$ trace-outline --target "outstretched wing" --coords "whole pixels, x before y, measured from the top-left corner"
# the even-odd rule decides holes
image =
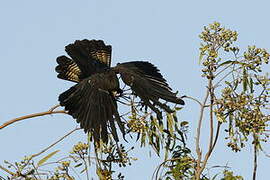
[[[166,81],[160,73],[158,69],[152,64],[148,62],[140,61],[133,61],[135,62],[130,62],[118,64],[117,66],[112,69],[116,72],[120,74],[122,79],[125,84],[129,85],[134,92],[141,98],[144,103],[157,113],[158,117],[161,117],[161,113],[156,107],[156,105],[170,113],[174,111],[170,107],[160,101],[160,99],[170,102],[178,104],[184,105],[184,101],[176,96],[176,93],[173,93],[170,88]]]
[[[114,72],[106,72],[104,73],[97,73],[94,75],[81,81],[63,93],[59,97],[60,105],[65,107],[69,114],[80,123],[81,128],[83,128],[85,132],[92,132],[95,142],[99,142],[100,138],[104,142],[108,142],[108,133],[112,133],[115,140],[118,141],[118,138],[115,125],[114,121],[116,121],[122,133],[124,134],[124,126],[120,119],[117,108],[117,104],[115,99],[110,90],[119,88],[119,84],[117,76]]]
[[[64,56],[59,56],[57,59],[58,66],[56,68],[56,72],[58,72],[58,78],[75,82],[78,82],[83,79],[88,77],[97,72],[99,72],[109,68],[111,63],[111,52],[112,50],[110,45],[105,45],[102,40],[89,40],[85,39],[83,40],[76,40],[74,43],[67,45],[65,49],[67,53],[71,58]]]

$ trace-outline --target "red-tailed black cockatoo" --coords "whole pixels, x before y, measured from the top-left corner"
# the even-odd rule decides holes
[[[176,93],[173,93],[166,81],[155,66],[149,62],[145,61],[137,61],[121,63],[114,67],[111,67],[111,55],[112,49],[110,45],[105,45],[102,40],[77,40],[73,43],[66,46],[65,50],[69,56],[58,56],[56,71],[59,78],[77,83],[59,96],[60,105],[65,107],[65,110],[78,122],[85,132],[92,132],[95,141],[102,139],[103,143],[108,141],[108,133],[111,133],[116,141],[118,141],[115,123],[117,123],[121,132],[125,135],[125,129],[117,108],[116,93],[121,95],[122,91],[119,85],[119,80],[116,74],[119,74],[123,82],[131,88],[132,92],[138,96],[146,106],[152,109],[160,118],[161,114],[159,107],[169,113],[173,112],[168,105],[160,102],[161,99],[177,104],[184,105],[184,101],[180,98],[176,97]]]

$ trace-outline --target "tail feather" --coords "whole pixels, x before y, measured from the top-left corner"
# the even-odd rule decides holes
[[[78,66],[81,71],[81,73],[80,78],[83,79],[88,77],[95,73],[108,68],[107,64],[103,63],[101,59],[97,59],[92,55],[93,51],[95,52],[101,50],[105,50],[103,49],[98,49],[101,48],[97,46],[98,41],[93,41],[83,40],[81,41],[75,41],[75,43],[70,44],[65,47],[65,49],[68,54],[74,61]],[[94,50],[93,47],[98,47]],[[106,48],[105,45],[104,48]],[[110,52],[107,53],[110,54]]]

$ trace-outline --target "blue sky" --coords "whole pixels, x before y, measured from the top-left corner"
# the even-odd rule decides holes
[[[134,1],[122,0],[79,0],[75,1],[67,0],[61,0],[55,1],[51,0],[41,1],[30,0],[18,1],[11,0],[0,2],[1,41],[0,46],[1,51],[0,56],[1,68],[0,72],[1,84],[0,97],[1,101],[0,116],[0,123],[19,116],[31,113],[45,111],[57,103],[58,95],[73,84],[57,79],[54,69],[56,65],[55,60],[57,56],[64,54],[64,46],[78,39],[102,39],[113,47],[113,65],[119,62],[134,60],[148,60],[157,65],[174,90],[179,90],[181,94],[202,98],[206,83],[200,76],[200,67],[198,63],[198,49],[200,41],[198,36],[204,26],[217,20],[224,26],[239,32],[239,44],[242,48],[253,44],[270,50],[270,43],[269,2],[260,0],[256,1],[242,0],[235,1],[231,0],[223,1],[207,0],[203,1],[159,0],[138,0]],[[72,118],[62,115],[54,115],[24,121],[10,126],[0,131],[1,152],[0,159],[0,165],[4,160],[15,161],[26,155],[38,152],[76,126],[75,122]],[[242,175],[247,179],[251,179],[252,163],[252,147],[248,145],[242,153],[234,153],[229,151],[224,142],[220,142],[209,163],[209,167],[216,165],[228,165],[235,168],[236,173]],[[140,159],[124,171],[127,179],[150,179],[155,167],[162,161],[152,154],[151,158],[147,155],[150,149],[140,149],[136,156]],[[195,124],[191,123],[197,121],[198,106],[191,102],[187,102],[180,119],[190,121],[189,138],[191,145],[194,141]],[[258,179],[267,179],[270,159],[260,154],[259,162]],[[69,149],[71,145],[80,140],[84,140],[85,136],[82,131],[78,131],[58,146],[62,149]],[[265,150],[270,153],[270,149]]]

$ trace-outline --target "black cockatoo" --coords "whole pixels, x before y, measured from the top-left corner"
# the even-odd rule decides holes
[[[173,112],[168,106],[160,101],[162,99],[169,102],[184,105],[184,101],[180,98],[176,97],[176,94],[172,92],[166,81],[154,65],[145,61],[137,61],[121,63],[114,67],[110,67],[111,63],[111,54],[112,50],[110,45],[105,45],[102,40],[77,40],[73,43],[66,46],[65,50],[70,57],[64,56],[59,56],[56,60],[58,64],[55,71],[58,73],[58,78],[75,82],[77,83],[59,96],[60,105],[65,107],[65,109],[72,117],[76,119],[85,132],[92,132],[95,142],[101,139],[104,143],[108,141],[109,131],[117,142],[118,140],[115,124],[115,120],[124,136],[125,129],[117,108],[116,93],[121,95],[122,91],[119,85],[119,80],[116,74],[120,74],[121,78],[126,85],[130,86],[133,93],[140,97],[144,105],[152,109],[160,117],[161,113],[158,107],[170,113]]]

